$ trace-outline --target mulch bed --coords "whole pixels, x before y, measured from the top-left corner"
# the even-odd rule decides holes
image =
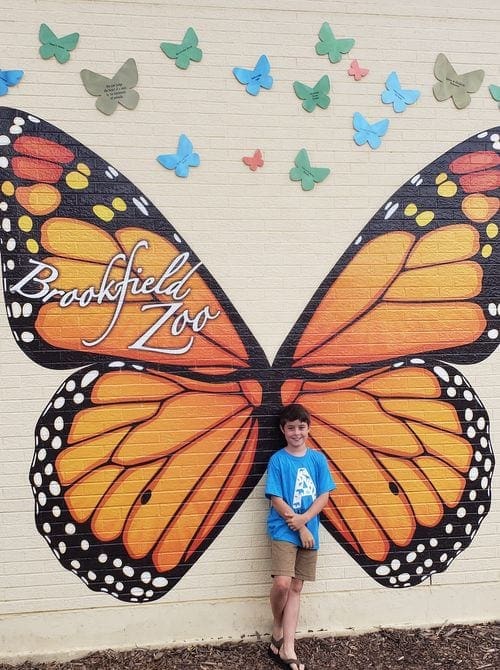
[[[498,670],[500,666],[500,623],[490,623],[471,626],[450,625],[439,628],[406,630],[386,629],[360,636],[344,637],[313,637],[300,639],[297,644],[299,655],[307,665],[308,670],[340,669],[345,670],[455,670],[460,667],[466,670]],[[226,643],[218,646],[193,646],[171,649],[138,649],[126,652],[118,652],[110,650],[93,653],[85,657],[68,662],[34,663],[28,662],[15,666],[16,670],[236,670],[275,670],[279,667],[267,656],[268,642],[263,640],[259,642]],[[12,665],[0,664],[0,670],[12,670]]]

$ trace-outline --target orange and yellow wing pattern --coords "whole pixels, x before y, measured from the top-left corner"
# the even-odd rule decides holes
[[[344,373],[360,366],[375,364],[404,356],[431,354],[456,362],[479,362],[499,346],[498,287],[500,280],[499,246],[500,168],[497,133],[490,131],[465,142],[433,163],[396,192],[372,219],[320,287],[283,345],[277,359],[279,367],[288,365],[318,374]]]
[[[199,382],[134,364],[113,362],[89,367],[70,377],[54,396],[39,421],[36,430],[36,452],[30,478],[36,500],[37,527],[65,568],[75,572],[92,590],[103,591],[130,602],[146,602],[160,597],[174,585],[222,529],[262,476],[267,461],[258,442],[263,436],[253,412],[261,405],[262,388],[255,382]]]
[[[263,357],[262,352],[215,281],[167,221],[129,181],[79,142],[34,117],[3,108],[2,114],[17,130],[2,148],[3,173],[0,189],[5,215],[3,222],[5,292],[10,323],[16,339],[29,356],[46,367],[74,367],[102,358],[117,357],[216,375],[247,368]]]
[[[466,380],[450,366],[439,364],[429,367],[422,359],[377,369],[338,381],[311,381],[285,383],[282,390],[282,403],[298,402],[305,405],[312,414],[311,438],[317,449],[324,453],[337,486],[323,512],[323,523],[341,544],[372,577],[385,586],[406,587],[419,583],[433,573],[444,570],[470,543],[489,509],[494,458],[489,440],[488,418],[484,408]]]

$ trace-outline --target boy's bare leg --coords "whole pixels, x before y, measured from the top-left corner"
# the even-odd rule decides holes
[[[283,616],[289,593],[292,578],[287,576],[274,576],[270,596],[270,601],[273,618],[272,636],[277,641],[281,640],[283,636]],[[272,651],[277,654],[279,650],[275,645],[271,644]]]
[[[295,645],[295,639],[300,607],[300,596],[303,585],[303,581],[296,578],[292,578],[285,607],[283,613],[282,621],[283,631],[283,643],[279,652],[282,659],[291,659],[296,658]],[[292,664],[292,670],[302,670],[304,666],[301,664],[296,664],[295,669]]]
[[[302,580],[294,578],[282,576],[274,576],[270,597],[271,605],[273,616],[273,627],[272,634],[275,640],[283,639],[282,647],[278,650],[273,644],[271,647],[273,653],[279,653],[280,657],[284,659],[291,659],[296,658],[295,647],[295,636],[298,620],[300,605],[300,596],[303,584]],[[299,665],[291,666],[291,670],[303,670],[304,665]]]

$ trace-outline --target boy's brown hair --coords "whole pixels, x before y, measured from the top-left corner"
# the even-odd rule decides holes
[[[292,422],[298,420],[306,423],[309,427],[311,423],[311,418],[309,413],[307,409],[302,405],[298,403],[294,403],[286,406],[281,410],[279,417],[279,423],[281,428],[288,422]]]

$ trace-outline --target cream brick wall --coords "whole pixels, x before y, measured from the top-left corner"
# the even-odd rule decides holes
[[[76,137],[129,177],[161,210],[211,271],[262,345],[270,361],[317,286],[361,228],[393,191],[428,162],[471,134],[498,124],[499,112],[486,87],[491,83],[500,84],[500,7],[497,0],[422,0],[408,3],[386,0],[245,2],[238,0],[113,1],[1,0],[0,69],[24,69],[24,78],[0,103],[33,112]],[[40,368],[23,355],[12,338],[2,302],[0,316],[0,658],[80,652],[86,649],[170,644],[185,641],[248,637],[268,632],[269,551],[265,535],[265,505],[261,484],[179,585],[156,603],[132,607],[91,591],[59,565],[34,527],[32,495],[28,483],[35,423],[51,395],[68,374]],[[472,545],[447,571],[405,592],[379,588],[324,532],[318,581],[306,589],[299,630],[359,631],[381,626],[407,626],[486,620],[499,617],[498,536],[500,520],[500,485],[495,477],[492,509]],[[111,76],[129,56],[138,63],[140,103],[134,112],[120,108],[110,118],[98,113],[78,74],[84,67]],[[482,67],[487,72],[484,84],[465,110],[456,110],[450,101],[438,104],[432,94],[434,59],[443,51],[460,73]],[[477,366],[461,367],[489,411],[493,445],[500,447],[499,352]],[[352,56],[371,70],[368,78],[357,83],[346,74],[350,56],[335,66],[315,54],[314,45],[323,20],[331,23],[336,35],[357,38]],[[184,181],[156,163],[156,154],[172,152],[182,131],[191,138],[203,161]],[[78,30],[81,40],[66,65],[38,57],[38,27],[44,21],[60,36]],[[160,41],[180,41],[188,25],[196,28],[204,60],[182,72],[160,52]],[[254,98],[246,94],[230,72],[235,65],[251,67],[263,52],[270,58],[274,87]],[[305,114],[291,87],[295,79],[314,84],[324,73],[329,73],[334,94],[330,108]],[[298,149],[307,147],[313,165],[330,166],[332,175],[312,192],[306,193],[287,176]],[[378,152],[353,144],[352,113],[359,110],[372,121],[388,116],[391,126]],[[404,87],[421,89],[421,100],[399,116],[379,101],[386,77],[395,68]],[[242,164],[241,157],[259,147],[264,151],[266,166],[254,175]]]

